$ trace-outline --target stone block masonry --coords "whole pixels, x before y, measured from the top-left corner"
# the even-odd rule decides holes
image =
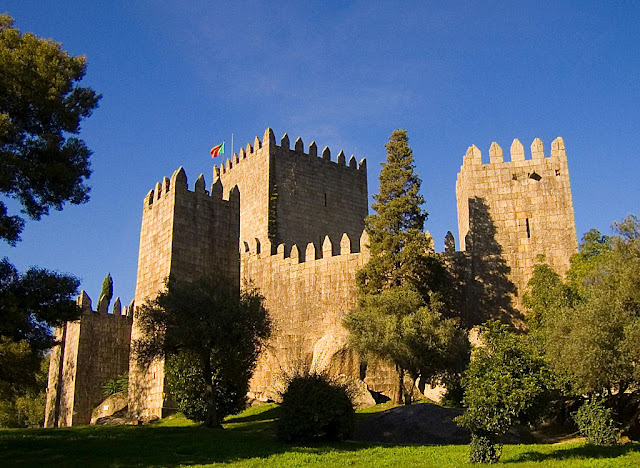
[[[140,305],[153,298],[163,289],[167,278],[172,275],[179,279],[188,281],[212,272],[219,272],[239,285],[240,274],[238,245],[240,221],[240,196],[236,188],[229,191],[227,200],[222,200],[221,184],[213,184],[210,192],[205,189],[205,181],[202,175],[196,180],[193,191],[188,190],[187,176],[181,167],[169,179],[165,177],[144,199],[135,300]],[[130,367],[129,390],[129,410],[134,416],[143,418],[162,417],[175,408],[165,389],[163,360],[157,360],[148,366],[139,365],[132,356]],[[140,338],[140,332],[134,316],[132,340]]]
[[[117,378],[128,373],[133,303],[122,310],[119,297],[114,303],[113,312],[109,314],[106,310],[92,311],[90,298],[82,291],[76,302],[82,309],[82,316],[78,321],[66,323],[63,327],[54,329],[55,339],[60,342],[51,351],[45,415],[45,427],[58,427],[89,424],[92,410],[104,399],[103,386],[107,380]]]
[[[284,375],[295,371],[318,370],[364,379],[370,389],[393,397],[398,377],[388,362],[370,362],[366,369],[347,345],[347,332],[342,326],[342,316],[357,303],[356,273],[370,258],[363,224],[368,211],[366,160],[348,159],[341,150],[333,162],[328,147],[319,154],[314,141],[306,151],[299,137],[292,147],[286,133],[277,144],[272,130],[267,127],[262,140],[258,138],[213,170],[214,181],[208,192],[202,174],[190,191],[182,167],[158,183],[144,198],[135,300],[138,307],[162,291],[169,274],[186,281],[213,272],[221,272],[240,286],[240,278],[251,280],[264,296],[276,330],[260,360],[250,384],[251,396],[263,400],[276,398]],[[456,252],[453,236],[449,233],[443,258],[454,289],[455,304],[466,327],[482,322],[488,316],[512,317],[540,255],[562,275],[568,268],[570,256],[578,250],[564,141],[558,137],[552,144],[551,157],[545,157],[542,142],[536,138],[531,148],[531,158],[526,160],[523,146],[515,139],[511,149],[511,161],[505,161],[497,142],[490,145],[490,164],[483,164],[480,151],[474,145],[466,152],[456,185],[461,252]],[[135,318],[87,312],[82,319],[54,331],[63,344],[52,351],[47,402],[47,425],[68,425],[88,422],[93,407],[100,402],[103,381],[125,371],[129,359],[129,409],[133,416],[144,418],[162,417],[174,408],[165,387],[163,360],[144,366],[129,358],[128,334],[135,340],[141,336]],[[127,341],[124,367],[114,365],[113,355],[121,363],[121,343]],[[88,299],[83,295],[79,300],[85,307]]]
[[[560,274],[564,274],[570,266],[570,257],[577,252],[577,241],[567,159],[563,140],[559,137],[552,141],[551,157],[545,157],[542,140],[536,138],[531,145],[531,159],[526,159],[523,145],[516,138],[511,146],[511,161],[504,161],[502,149],[495,141],[490,148],[490,164],[483,164],[480,150],[474,145],[467,150],[457,179],[456,190],[458,209],[458,221],[461,250],[502,256],[506,262],[509,277],[516,288],[515,295],[516,307],[522,308],[521,299],[537,261],[543,258]]]

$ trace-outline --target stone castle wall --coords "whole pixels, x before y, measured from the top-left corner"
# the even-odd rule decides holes
[[[222,200],[222,189],[219,184],[213,184],[209,193],[205,188],[204,176],[200,176],[196,182],[193,191],[189,191],[185,171],[181,168],[172,175],[171,179],[165,178],[144,199],[135,303],[141,305],[161,291],[168,276],[173,275],[182,280],[191,280],[213,271],[220,272],[239,282],[239,256],[238,249],[239,227],[239,196],[237,190],[231,190],[227,200]],[[130,398],[129,409],[132,414],[142,417],[163,417],[163,409],[172,409],[171,401],[167,397],[164,380],[164,361],[156,360],[149,366],[141,366],[132,358],[130,369],[129,394]],[[141,337],[134,317],[132,341]]]
[[[92,411],[103,399],[103,386],[106,381],[126,374],[128,370],[132,320],[131,314],[132,306],[121,309],[120,300],[114,302],[113,313],[108,314],[106,309],[95,312],[91,310],[91,301],[83,290],[77,301],[83,312],[79,321],[70,322],[54,330],[54,336],[60,343],[51,350],[45,417],[45,427],[56,427],[89,424]]]
[[[254,249],[242,254],[243,277],[252,281],[265,297],[265,304],[273,321],[274,331],[268,347],[262,354],[249,389],[255,398],[269,399],[279,390],[283,376],[297,370],[329,370],[333,373],[359,376],[359,359],[346,350],[346,331],[341,324],[342,316],[355,305],[357,292],[355,274],[368,261],[368,251],[365,246],[366,234],[352,243],[348,235],[343,234],[336,243],[326,236],[319,253],[312,242],[306,245],[303,252],[294,244],[286,257],[284,244],[278,245],[276,254],[272,255],[263,250],[259,255]]]
[[[460,244],[463,251],[503,256],[508,276],[515,287],[514,294],[517,306],[521,307],[521,297],[532,274],[536,262],[540,255],[561,275],[567,271],[571,255],[577,252],[577,241],[567,159],[563,140],[559,136],[552,144],[551,157],[545,157],[542,142],[536,138],[531,146],[531,159],[526,159],[523,145],[515,138],[511,148],[511,161],[504,161],[502,150],[495,141],[490,148],[490,164],[483,164],[480,150],[474,146],[470,147],[464,157],[456,185]],[[492,272],[483,272],[490,277]]]

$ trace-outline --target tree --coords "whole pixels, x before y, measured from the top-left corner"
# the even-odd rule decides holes
[[[98,310],[102,310],[102,303],[107,302],[103,309],[107,310],[109,306],[111,300],[113,296],[113,282],[112,278],[109,272],[103,281],[102,286],[101,292],[98,303]]]
[[[49,39],[42,39],[30,33],[23,34],[13,26],[13,18],[3,13],[0,17],[0,193],[19,202],[28,217],[37,221],[51,209],[61,210],[65,202],[80,204],[88,201],[89,188],[85,183],[91,173],[89,159],[91,152],[82,140],[71,136],[79,133],[81,121],[91,115],[101,97],[90,88],[77,86],[86,73],[86,58],[82,56],[71,56],[61,49],[61,45]],[[0,237],[13,246],[19,240],[24,227],[24,218],[9,214],[5,203],[0,200]]]
[[[396,402],[404,400],[408,405],[411,401],[411,390],[404,389],[404,377],[406,372],[414,381],[419,378],[423,390],[426,382],[442,381],[448,370],[454,373],[468,356],[468,341],[452,321],[444,320],[443,316],[447,309],[443,303],[445,268],[433,251],[432,240],[423,230],[427,214],[422,208],[425,199],[419,194],[420,180],[414,171],[413,158],[405,130],[396,130],[390,136],[386,148],[387,157],[379,176],[380,186],[372,207],[375,212],[365,219],[365,226],[370,238],[370,260],[357,274],[359,297],[357,307],[348,313],[343,323],[350,332],[350,343],[365,359],[370,356],[391,360],[395,365],[399,376]]]
[[[434,296],[429,304],[425,304],[421,296],[409,288],[395,287],[386,290],[379,294],[368,294],[362,297],[357,308],[347,313],[343,321],[344,325],[350,333],[349,338],[351,345],[365,359],[369,356],[389,360],[395,364],[398,375],[398,383],[397,402],[411,403],[412,388],[419,378],[420,390],[424,392],[425,384],[448,383],[452,377],[464,371],[469,355],[469,343],[466,333],[457,327],[457,322],[452,319],[443,319],[440,312],[442,305]],[[405,373],[412,379],[411,389],[404,388]]]
[[[375,213],[368,216],[365,221],[365,226],[370,239],[370,260],[357,274],[358,287],[361,294],[379,293],[383,290],[391,287],[406,286],[412,288],[426,298],[433,292],[442,289],[439,283],[443,277],[444,267],[432,251],[430,239],[423,231],[425,220],[429,214],[420,207],[424,204],[424,199],[419,193],[421,181],[414,171],[412,151],[408,144],[406,130],[396,130],[390,136],[386,148],[387,157],[379,176],[379,193],[374,196],[375,202],[371,205]]]
[[[208,427],[221,427],[221,417],[217,411],[215,375],[226,375],[229,369],[239,370],[248,381],[259,353],[271,331],[271,324],[268,313],[263,304],[264,299],[255,288],[246,283],[241,293],[234,281],[221,275],[202,276],[191,282],[183,281],[170,277],[166,284],[166,291],[161,292],[154,300],[142,306],[137,312],[137,320],[143,337],[133,343],[134,356],[142,363],[149,363],[156,358],[168,358],[184,353],[188,353],[197,364],[202,377],[204,396],[197,395],[205,400],[206,407],[204,424]]]
[[[640,334],[640,240],[638,234],[640,223],[636,216],[630,216],[619,223],[614,223],[615,236],[603,236],[596,230],[591,230],[584,236],[579,253],[572,258],[567,283],[556,288],[567,290],[574,300],[558,303],[549,292],[532,290],[531,296],[536,302],[547,301],[547,307],[542,308],[541,316],[547,355],[556,372],[570,374],[574,393],[578,394],[601,395],[624,394],[627,389],[640,385],[638,378],[637,338]]]
[[[502,438],[516,421],[532,424],[540,419],[546,406],[547,392],[551,378],[542,355],[533,348],[524,338],[510,331],[508,326],[496,321],[489,321],[483,327],[481,335],[483,345],[474,350],[471,361],[463,379],[464,390],[463,405],[466,409],[464,414],[455,419],[458,424],[469,429],[472,434],[470,458],[472,462],[495,462],[500,458]]]
[[[32,267],[25,273],[21,275],[5,257],[0,263],[0,337],[5,337],[17,343],[24,341],[35,351],[43,351],[51,347],[54,343],[51,328],[63,325],[67,321],[76,320],[82,312],[72,299],[78,294],[79,280],[72,276]]]

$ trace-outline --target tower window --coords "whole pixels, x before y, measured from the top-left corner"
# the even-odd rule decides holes
[[[529,220],[527,217],[526,222],[526,230],[527,238],[529,238],[531,237],[530,232],[530,227]]]
[[[324,193],[324,206],[327,207],[327,193]]]
[[[555,170],[555,175],[558,176],[560,175],[560,170],[558,169]]]

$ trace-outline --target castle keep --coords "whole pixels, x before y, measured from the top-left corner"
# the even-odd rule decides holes
[[[320,154],[314,142],[306,149],[298,137],[292,148],[287,134],[277,143],[271,128],[213,170],[213,182],[208,191],[202,174],[190,190],[183,168],[157,184],[144,198],[135,301],[139,306],[162,289],[169,274],[188,280],[215,271],[223,272],[239,285],[244,278],[253,281],[263,294],[275,328],[268,350],[262,353],[250,385],[251,397],[264,400],[276,397],[283,373],[303,368],[362,378],[370,390],[389,394],[397,380],[390,368],[380,363],[361,370],[359,358],[348,349],[341,318],[356,302],[355,274],[369,259],[367,234],[363,232],[368,203],[366,160],[347,159],[342,150],[333,161],[327,147]],[[455,292],[461,308],[493,310],[502,299],[505,312],[521,295],[540,254],[562,275],[567,269],[570,256],[577,248],[567,164],[562,138],[554,140],[550,158],[544,158],[541,140],[534,140],[531,159],[526,159],[522,145],[516,139],[511,150],[511,161],[505,162],[498,144],[491,145],[489,164],[482,164],[480,151],[473,145],[464,157],[456,185],[461,252],[456,252],[453,237],[448,234],[443,258],[457,286]],[[47,404],[47,426],[86,424],[92,408],[100,403],[103,381],[129,371],[129,412],[138,417],[161,417],[174,408],[165,388],[163,361],[156,361],[146,368],[129,359],[129,341],[140,336],[136,321],[128,315],[92,313],[84,295],[79,299],[86,311],[81,320],[55,332],[62,344],[52,351]],[[117,355],[118,366],[90,365],[82,355],[94,353],[100,364]],[[112,351],[96,351],[111,341]],[[83,330],[96,329],[81,340]],[[112,327],[119,319],[124,329]],[[492,284],[499,285],[490,293],[486,292]]]

